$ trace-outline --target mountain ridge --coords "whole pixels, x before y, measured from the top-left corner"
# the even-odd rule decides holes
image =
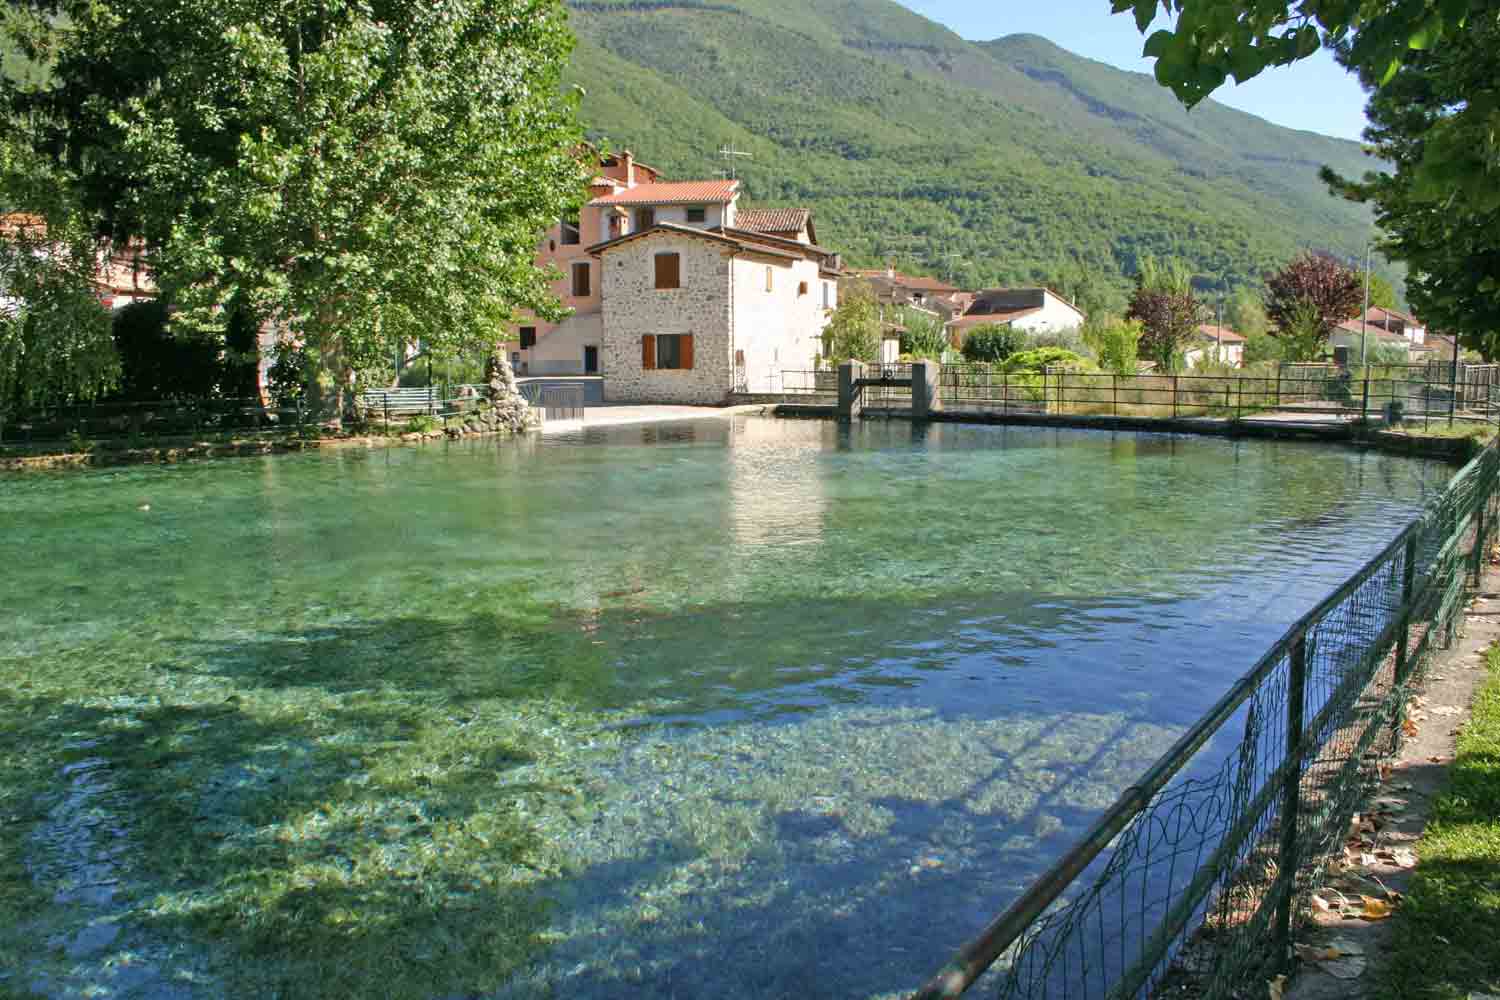
[[[1304,246],[1350,256],[1361,252],[1371,227],[1367,209],[1331,197],[1316,176],[1319,165],[1359,174],[1372,165],[1355,142],[1281,127],[1211,101],[1188,113],[1149,77],[1078,56],[1041,37],[1022,33],[976,43],[887,0],[577,0],[568,6],[579,43],[568,77],[585,88],[582,111],[591,135],[628,148],[673,176],[714,176],[724,165],[716,151],[726,143],[753,154],[735,165],[747,188],[745,204],[805,204],[817,211],[820,238],[858,264],[896,257],[908,268],[952,275],[967,285],[1101,283],[1117,302],[1141,254],[1177,254],[1189,259],[1204,285],[1252,283]]]

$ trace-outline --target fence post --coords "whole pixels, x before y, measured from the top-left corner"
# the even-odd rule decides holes
[[[1451,367],[1450,388],[1450,400],[1448,420],[1448,425],[1451,429],[1454,423],[1457,399],[1457,386],[1459,363],[1458,356],[1459,350],[1455,334],[1454,356]]]
[[[1368,365],[1365,366],[1363,377],[1362,401],[1360,422],[1363,424],[1368,421],[1368,409],[1370,382],[1370,378]]]
[[[1002,415],[1008,414],[1008,399],[1009,395],[1008,388],[1008,373],[1002,372]]]
[[[1394,670],[1394,684],[1398,690],[1406,684],[1410,672],[1409,651],[1410,624],[1413,610],[1411,604],[1414,588],[1419,530],[1413,529],[1410,534],[1404,548],[1400,621],[1396,642]],[[1397,716],[1393,721],[1393,737],[1400,732],[1403,712],[1398,708]]]
[[[1275,406],[1278,410],[1281,405],[1281,362],[1278,360],[1276,368],[1275,399]]]
[[[389,392],[382,394],[384,421],[386,433],[390,432]]]
[[[1482,579],[1483,565],[1484,540],[1486,529],[1486,509],[1488,505],[1487,497],[1480,499],[1475,512],[1475,537],[1471,559],[1471,574],[1474,588],[1478,588]]]
[[[1173,418],[1176,419],[1178,415],[1178,391],[1179,377],[1175,372],[1172,376],[1172,406]]]
[[[1297,637],[1290,651],[1289,664],[1286,745],[1286,772],[1284,776],[1280,847],[1278,857],[1278,880],[1284,884],[1284,896],[1279,900],[1274,926],[1275,955],[1277,968],[1285,965],[1291,941],[1291,922],[1295,900],[1295,885],[1299,860],[1296,841],[1300,800],[1300,782],[1302,767],[1306,677],[1307,635],[1305,630]]]
[[[1118,416],[1118,373],[1112,373],[1112,416]]]

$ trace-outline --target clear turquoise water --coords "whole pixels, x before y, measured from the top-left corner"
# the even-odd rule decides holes
[[[1010,428],[872,422],[856,427],[744,417],[485,442],[1,479],[0,686],[19,663],[89,670],[107,687],[111,662],[130,665],[162,690],[225,682],[340,697],[369,687],[457,705],[483,699],[558,703],[589,716],[587,728],[549,722],[555,752],[494,777],[503,789],[566,780],[580,792],[566,802],[527,801],[527,819],[543,837],[552,865],[524,885],[550,904],[545,949],[501,991],[512,996],[867,996],[911,987],[997,911],[1299,615],[1380,548],[1452,472],[1445,466],[1312,444]],[[513,628],[517,607],[533,627]]]

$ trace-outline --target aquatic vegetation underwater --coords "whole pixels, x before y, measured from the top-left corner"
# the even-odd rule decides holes
[[[1018,891],[1294,618],[1392,535],[1448,470],[1407,459],[1295,444],[1009,429],[869,424],[850,433],[825,424],[744,419],[372,453],[319,454],[2,479],[0,631],[0,996],[336,997],[881,995],[912,986]]]

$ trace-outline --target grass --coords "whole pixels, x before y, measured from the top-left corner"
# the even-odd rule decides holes
[[[1449,787],[1436,804],[1431,821],[1419,845],[1420,864],[1402,910],[1403,922],[1388,971],[1386,987],[1379,995],[1447,1000],[1461,1000],[1500,992],[1500,864],[1500,644],[1487,651],[1488,676],[1475,700],[1472,719],[1460,735]]]

